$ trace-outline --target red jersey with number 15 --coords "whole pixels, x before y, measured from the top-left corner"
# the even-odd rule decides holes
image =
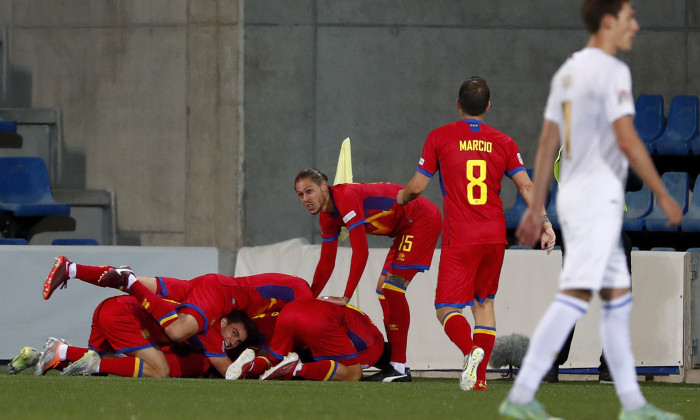
[[[430,178],[439,170],[440,174],[440,182],[443,198],[443,225],[442,244],[453,246],[494,243],[506,243],[505,219],[500,196],[500,187],[503,176],[511,177],[525,168],[516,143],[508,136],[477,119],[465,119],[437,128],[430,133],[425,143],[417,170]]]

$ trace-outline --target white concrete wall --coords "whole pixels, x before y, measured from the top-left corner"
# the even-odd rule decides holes
[[[633,253],[633,287],[635,300],[631,324],[634,351],[637,366],[683,366],[683,309],[684,253],[637,251]],[[499,336],[517,333],[530,337],[537,323],[555,295],[561,264],[561,252],[555,250],[549,257],[544,251],[526,250],[507,250],[496,300],[497,331]],[[414,369],[461,369],[462,354],[446,336],[434,314],[434,294],[440,250],[435,251],[432,269],[415,277],[408,289],[407,296],[411,310],[411,322],[408,347],[408,365]],[[298,239],[272,245],[246,248],[239,250],[236,268],[236,276],[264,272],[282,272],[296,275],[311,281],[320,253],[320,245],[310,245]],[[601,348],[599,334],[600,301],[596,297],[588,313],[577,325],[569,359],[564,367],[598,367]],[[381,310],[374,291],[388,249],[371,249],[368,264],[352,301],[370,316],[383,331]],[[350,265],[351,249],[341,246],[338,253],[335,270],[322,295],[341,296],[344,290]]]

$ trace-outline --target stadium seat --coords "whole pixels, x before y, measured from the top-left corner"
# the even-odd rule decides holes
[[[0,132],[9,132],[13,133],[17,131],[17,122],[15,121],[8,121],[0,119]]]
[[[691,247],[686,250],[687,252],[700,253],[700,247]]]
[[[652,251],[659,251],[670,252],[674,252],[676,251],[675,248],[669,247],[653,247],[649,250]]]
[[[46,216],[55,215],[70,215],[70,205],[57,203],[52,196],[47,169],[43,159],[35,157],[5,157],[0,159],[0,215],[3,237],[23,237],[27,240],[31,228]]]
[[[521,195],[517,191],[515,202],[512,208],[505,213],[506,223],[506,229],[514,229],[518,227],[521,218],[527,207],[525,202]],[[534,169],[527,169],[527,173],[532,180]]]
[[[51,245],[99,245],[98,241],[94,239],[86,238],[65,238],[61,239],[56,239],[52,240]]]
[[[628,231],[642,231],[644,226],[644,217],[648,215],[652,210],[654,202],[653,192],[645,185],[638,191],[632,191],[625,193],[625,202],[627,209],[624,215],[623,226],[623,230]]]
[[[665,172],[661,178],[663,183],[671,196],[680,206],[684,214],[688,211],[689,191],[689,178],[687,172]],[[657,204],[655,199],[654,208],[644,219],[644,226],[649,231],[677,231],[680,227],[670,227],[666,226],[668,220],[664,212]]]
[[[22,238],[0,238],[0,245],[27,245],[29,244],[27,240]]]
[[[691,152],[694,156],[700,156],[700,133],[698,133],[693,139],[689,140],[688,145],[689,143],[689,148]]]
[[[551,222],[554,229],[559,229],[560,226],[556,209],[556,203],[558,192],[558,181],[555,180],[552,189],[550,197],[548,206],[546,208],[546,212]]]
[[[681,230],[688,232],[700,232],[700,176],[697,176],[693,190],[693,195],[688,210],[681,223]]]
[[[669,111],[666,130],[659,138],[653,141],[654,149],[659,155],[686,155],[690,153],[690,141],[694,139],[698,134],[699,104],[698,97],[693,95],[680,95],[673,98]]]
[[[653,141],[660,137],[663,133],[664,129],[664,98],[660,95],[642,95],[637,98],[635,105],[635,111],[634,124],[640,138],[646,144],[649,153],[653,153]]]

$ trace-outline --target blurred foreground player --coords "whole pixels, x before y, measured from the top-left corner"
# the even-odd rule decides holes
[[[575,323],[587,312],[592,294],[599,293],[602,302],[601,329],[602,347],[622,407],[618,419],[680,419],[679,415],[665,412],[646,402],[638,383],[631,346],[629,322],[632,306],[631,280],[620,238],[622,227],[625,183],[629,164],[652,191],[672,227],[681,223],[682,211],[666,190],[645,147],[637,135],[633,121],[635,109],[631,88],[630,70],[625,63],[615,57],[618,51],[630,50],[639,27],[630,0],[583,0],[582,17],[590,35],[587,46],[569,57],[552,78],[535,165],[534,207],[543,205],[557,148],[563,147],[557,208],[566,249],[558,293],[535,329],[519,374],[507,397],[498,408],[501,416],[517,419],[550,418],[535,398],[540,383]],[[516,234],[522,243],[533,244],[541,232],[538,215],[529,208],[524,214]]]

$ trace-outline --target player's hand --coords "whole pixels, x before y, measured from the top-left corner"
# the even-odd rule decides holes
[[[658,203],[662,209],[669,219],[667,226],[671,227],[673,226],[677,226],[681,223],[683,215],[683,211],[676,202],[670,195],[666,194],[658,197]]]
[[[538,214],[532,211],[528,208],[523,215],[518,228],[516,231],[516,236],[522,244],[529,246],[533,246],[540,237],[542,233],[542,224],[541,215]]]
[[[336,304],[340,306],[346,306],[349,302],[350,298],[345,297],[324,296],[319,298],[321,300],[330,302]]]
[[[546,249],[548,256],[553,249],[555,245],[556,239],[556,235],[552,227],[551,223],[544,224],[544,229],[541,235],[540,241],[541,249]]]

